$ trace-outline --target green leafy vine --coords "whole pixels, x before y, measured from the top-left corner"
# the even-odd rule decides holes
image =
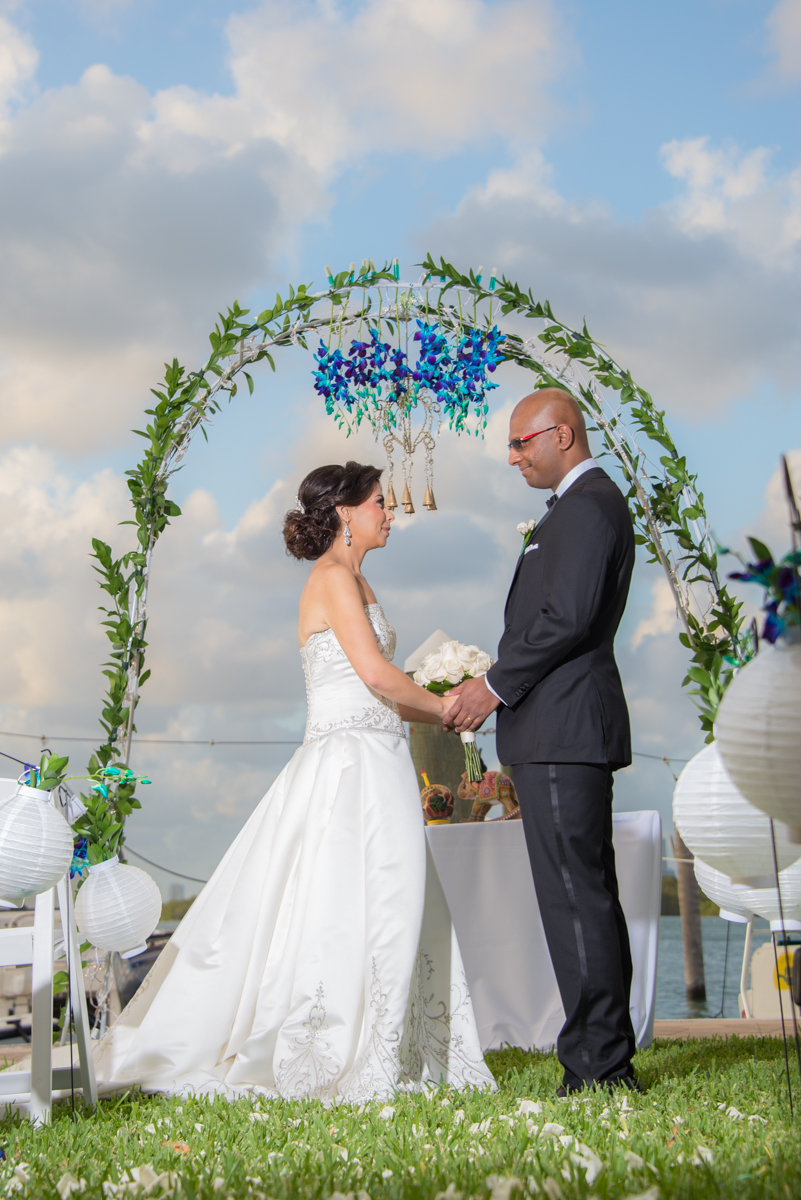
[[[252,394],[255,382],[247,368],[265,359],[275,371],[274,351],[295,345],[307,349],[312,333],[342,340],[344,329],[370,322],[393,331],[417,318],[437,320],[448,331],[488,329],[495,314],[543,321],[543,328],[530,340],[506,329],[502,357],[536,373],[540,385],[571,389],[601,437],[606,451],[616,458],[629,485],[628,500],[639,544],[665,569],[683,626],[681,640],[693,657],[685,683],[700,705],[702,727],[711,735],[715,712],[735,666],[747,660],[751,652],[751,637],[743,631],[741,607],[718,578],[717,550],[709,536],[703,494],[675,445],[654,402],[584,329],[576,331],[556,319],[548,302],[540,302],[505,277],[483,286],[480,272],[461,273],[445,261],[427,257],[419,285],[401,285],[391,264],[376,271],[371,261],[329,277],[329,288],[313,294],[306,285],[292,287],[254,319],[237,302],[222,315],[209,336],[211,353],[200,369],[189,371],[175,360],[165,366],[164,380],[153,390],[145,428],[135,431],[145,442],[144,454],[136,467],[126,473],[137,546],[116,559],[109,544],[94,538],[91,552],[105,598],[101,610],[110,653],[103,669],[107,682],[100,721],[105,737],[90,759],[87,773],[94,778],[118,761],[128,766],[141,685],[147,681],[147,593],[154,549],[160,536],[181,510],[168,496],[168,485],[198,428],[206,438],[205,423],[237,394],[240,374]],[[87,810],[73,828],[88,839],[90,862],[111,856],[123,846],[125,820],[139,804],[135,777],[122,773],[104,777],[107,795],[94,791],[82,798]],[[543,358],[542,348],[587,374],[588,379],[571,380],[570,371]],[[661,451],[657,469],[638,446],[638,434]],[[618,409],[610,409],[597,387],[618,395]],[[692,599],[699,589],[707,589],[712,603],[701,607]],[[335,420],[350,433],[347,415],[337,410]]]

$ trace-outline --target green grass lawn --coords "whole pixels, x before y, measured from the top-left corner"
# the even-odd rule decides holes
[[[635,1066],[646,1089],[645,1095],[595,1093],[562,1101],[553,1098],[560,1074],[555,1058],[511,1049],[487,1056],[499,1084],[496,1095],[436,1091],[427,1096],[399,1096],[390,1103],[326,1108],[319,1102],[167,1099],[137,1095],[103,1101],[93,1114],[59,1103],[51,1127],[35,1129],[18,1117],[4,1121],[0,1133],[7,1160],[0,1164],[0,1195],[60,1197],[107,1197],[137,1195],[209,1198],[256,1197],[327,1199],[336,1193],[362,1200],[401,1198],[512,1200],[533,1195],[552,1200],[575,1198],[770,1197],[793,1200],[801,1196],[801,1114],[790,1120],[781,1043],[775,1039],[733,1039],[660,1044],[638,1055]]]

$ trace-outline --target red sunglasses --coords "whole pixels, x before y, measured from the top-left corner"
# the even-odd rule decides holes
[[[508,449],[518,452],[521,450],[524,443],[544,433],[559,427],[555,425],[520,438],[514,438],[509,441],[508,445]]]

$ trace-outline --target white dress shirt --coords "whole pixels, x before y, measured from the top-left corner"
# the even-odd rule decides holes
[[[567,491],[578,478],[586,472],[598,466],[594,458],[591,457],[574,466],[563,478],[555,490],[554,494],[558,499]],[[489,683],[486,674],[484,677],[485,683],[488,689],[501,703],[505,703],[502,699]]]

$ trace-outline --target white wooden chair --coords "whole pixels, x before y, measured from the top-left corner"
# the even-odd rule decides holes
[[[74,915],[73,899],[67,875],[56,887],[36,897],[33,927],[0,929],[0,966],[32,965],[32,1001],[31,1062],[29,1071],[0,1070],[0,1106],[11,1104],[25,1108],[34,1124],[50,1123],[53,1093],[81,1089],[85,1105],[94,1106],[98,1098],[92,1054],[85,988]],[[58,896],[63,938],[63,953],[69,966],[71,1009],[71,1017],[75,1027],[78,1060],[73,1067],[52,1067],[53,1012],[54,918],[56,892]]]

